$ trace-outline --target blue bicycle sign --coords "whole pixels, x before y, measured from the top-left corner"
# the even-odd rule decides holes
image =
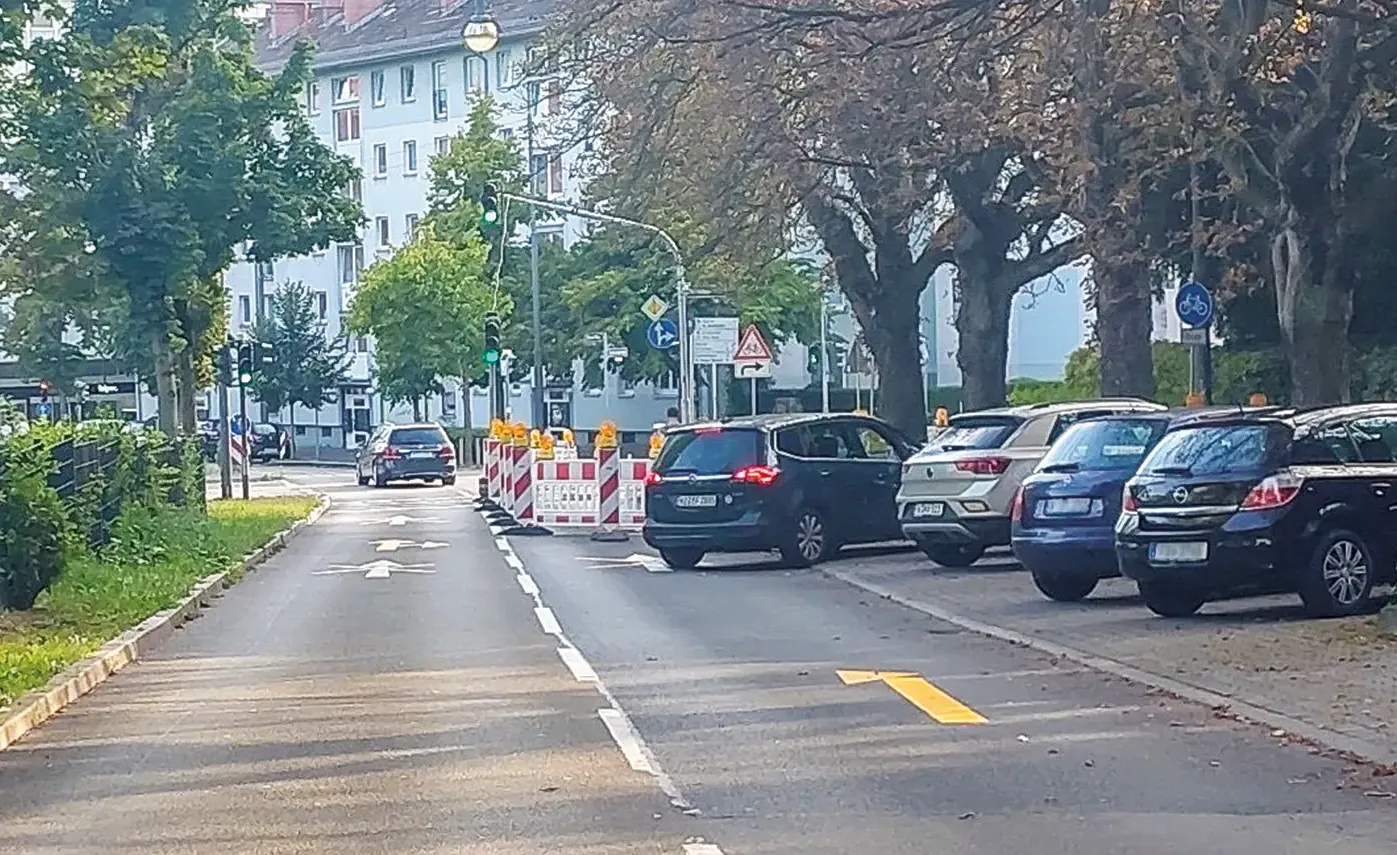
[[[1205,327],[1210,324],[1214,313],[1214,303],[1211,294],[1205,286],[1197,282],[1189,282],[1180,288],[1176,297],[1175,306],[1178,317],[1185,326],[1193,328]]]

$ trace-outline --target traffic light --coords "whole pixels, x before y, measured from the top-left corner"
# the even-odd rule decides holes
[[[237,378],[239,385],[245,385],[251,382],[254,368],[254,348],[251,342],[243,342],[238,344],[238,371]]]
[[[481,222],[483,227],[493,227],[499,224],[500,217],[498,206],[498,191],[496,185],[492,183],[486,183],[480,198],[482,209]]]
[[[490,314],[485,317],[484,328],[484,344],[482,356],[482,361],[487,365],[495,365],[499,363],[502,352],[500,325],[498,315]]]
[[[218,358],[218,378],[220,385],[225,387],[231,386],[233,382],[233,368],[232,364],[233,358],[232,353],[233,345],[231,341],[222,348],[220,348]]]
[[[275,350],[271,345],[259,342],[253,344],[253,363],[255,370],[272,365],[276,362],[276,354]]]

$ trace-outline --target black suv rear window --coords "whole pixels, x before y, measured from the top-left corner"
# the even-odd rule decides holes
[[[390,433],[389,444],[394,446],[405,445],[439,445],[447,443],[447,439],[443,431],[438,428],[422,427],[424,428],[409,428],[395,429]]]
[[[1141,465],[1140,471],[1153,474],[1210,475],[1266,470],[1282,465],[1289,457],[1290,430],[1281,424],[1258,424],[1252,423],[1203,426],[1184,428],[1167,433]]]
[[[1056,442],[1040,464],[1040,469],[1068,466],[1085,471],[1116,470],[1134,470],[1167,429],[1167,422],[1160,419],[1109,419],[1088,421],[1071,426]]]
[[[655,463],[655,470],[661,474],[680,473],[703,475],[731,474],[745,467],[764,463],[764,439],[761,431],[749,429],[688,430],[671,434]]]
[[[1012,417],[982,417],[954,418],[947,428],[928,442],[926,451],[985,450],[999,448],[1022,423],[1020,419]]]

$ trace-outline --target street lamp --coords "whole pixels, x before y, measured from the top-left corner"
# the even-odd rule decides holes
[[[462,39],[467,49],[477,54],[487,53],[496,47],[500,38],[500,27],[488,14],[485,9],[484,0],[475,0],[474,12],[462,31]]]

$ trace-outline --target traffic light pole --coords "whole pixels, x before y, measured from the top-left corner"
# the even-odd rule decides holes
[[[247,416],[247,401],[245,384],[239,383],[239,403],[241,422],[243,430],[243,451],[241,465],[241,491],[243,500],[248,500],[250,496],[249,470],[251,451],[251,438],[252,434]]]
[[[219,444],[217,455],[220,473],[220,494],[223,499],[232,499],[231,461],[229,452],[230,430],[229,393],[228,386],[220,379],[218,386],[220,407]]]
[[[830,412],[829,353],[827,337],[828,321],[828,296],[823,287],[820,292],[820,350],[821,390],[822,412],[826,413]]]
[[[674,258],[676,266],[676,296],[679,329],[680,391],[680,422],[689,423],[695,421],[695,387],[693,367],[690,355],[688,312],[689,287],[682,254],[675,240],[663,228],[641,221],[557,203],[527,195],[501,192],[499,196],[518,202],[585,219],[639,228],[660,237]]]

